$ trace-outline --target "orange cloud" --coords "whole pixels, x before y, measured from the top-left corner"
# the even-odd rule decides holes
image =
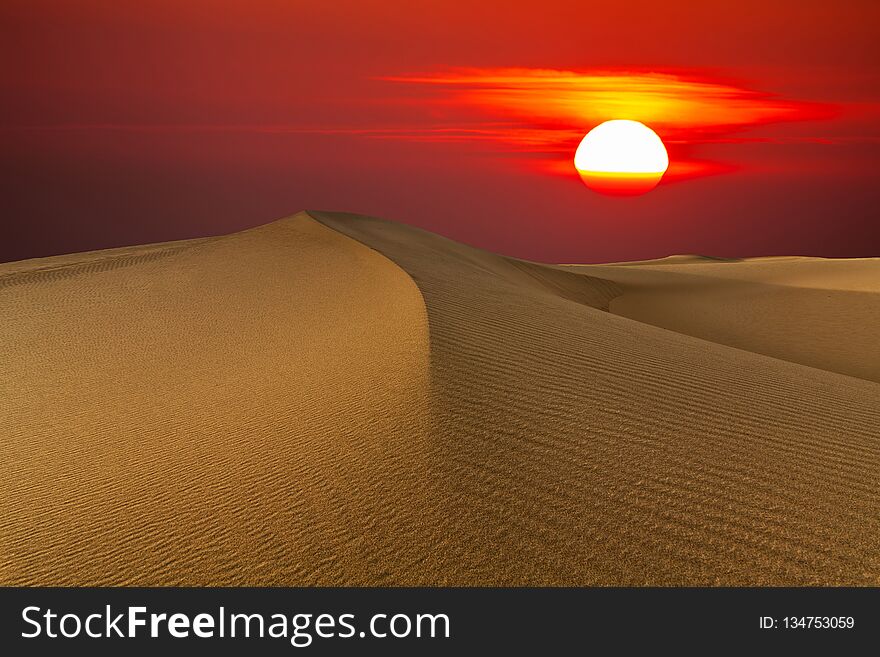
[[[823,118],[829,116],[829,107],[820,104],[785,99],[732,84],[666,73],[584,71],[580,72],[538,69],[462,69],[451,72],[431,75],[385,77],[389,81],[438,86],[458,90],[452,94],[458,101],[525,118],[586,127],[611,118],[631,118],[662,128],[698,130],[723,127],[729,128],[785,121]]]
[[[472,108],[487,118],[483,124],[449,122],[405,131],[400,137],[428,141],[491,140],[511,150],[524,152],[570,154],[582,136],[594,126],[608,119],[632,119],[645,123],[658,132],[667,144],[685,146],[709,142],[726,143],[749,140],[741,132],[749,128],[777,123],[831,118],[836,111],[830,105],[784,98],[729,81],[676,73],[604,71],[568,71],[544,69],[496,68],[492,69],[459,69],[431,74],[384,77],[385,81],[420,86],[433,92],[420,101],[451,112],[455,108]],[[722,165],[688,164],[688,157],[681,155],[674,168],[688,172],[679,179],[731,170],[735,167]],[[393,137],[393,132],[376,136]]]

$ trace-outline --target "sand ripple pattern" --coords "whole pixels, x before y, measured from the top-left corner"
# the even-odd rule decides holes
[[[257,585],[489,585],[880,584],[880,383],[781,359],[778,323],[748,351],[743,322],[715,342],[614,314],[650,296],[645,322],[679,321],[660,305],[692,299],[667,285],[651,298],[653,281],[606,269],[552,267],[493,255],[406,226],[353,215],[304,213],[232,236],[0,265],[0,448],[0,584]],[[789,357],[821,365],[823,349],[806,346]],[[834,367],[852,367],[851,350],[833,356]],[[708,308],[712,281],[700,287],[700,303]],[[714,338],[718,322],[690,331]]]
[[[429,461],[434,464],[424,522],[446,537],[441,549],[429,550],[422,581],[453,584],[570,585],[778,585],[880,584],[880,384],[731,348],[604,312],[621,292],[622,287],[601,277],[561,278],[554,268],[498,257],[425,233],[376,220],[312,213],[324,223],[379,250],[407,271],[420,286],[428,312],[431,342],[431,399],[434,424]]]
[[[0,479],[0,583],[35,585],[121,584],[160,585],[350,583],[387,577],[388,564],[415,561],[406,539],[417,512],[406,503],[413,478],[401,474],[419,463],[418,448],[425,421],[429,355],[425,309],[419,290],[400,268],[370,249],[301,215],[229,237],[142,250],[90,254],[85,260],[38,261],[11,274],[0,294],[3,322],[0,328],[0,439],[4,459]]]

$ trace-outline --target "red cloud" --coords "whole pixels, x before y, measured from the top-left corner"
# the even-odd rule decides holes
[[[386,81],[418,86],[433,92],[419,102],[448,110],[455,107],[476,109],[485,122],[451,122],[396,132],[392,129],[373,136],[432,141],[491,140],[509,150],[532,153],[554,153],[567,159],[582,136],[594,126],[608,119],[633,119],[645,123],[657,131],[668,145],[681,145],[683,151],[693,144],[747,140],[739,134],[746,129],[774,123],[826,119],[835,115],[835,109],[829,105],[780,97],[732,82],[689,74],[627,71],[572,71],[514,68],[458,69],[439,73],[384,77]],[[681,154],[670,168],[683,174],[672,178],[686,178],[729,170],[735,167],[693,160]],[[543,167],[548,170],[571,169],[570,161],[561,162],[559,167]]]

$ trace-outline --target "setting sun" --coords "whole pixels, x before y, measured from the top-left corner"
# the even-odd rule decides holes
[[[669,158],[662,140],[652,129],[637,121],[627,120],[609,120],[595,127],[581,140],[574,157],[574,165],[586,185],[599,193],[614,195],[638,195],[654,189],[669,166]]]

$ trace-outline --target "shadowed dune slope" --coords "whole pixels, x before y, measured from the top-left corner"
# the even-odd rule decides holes
[[[719,345],[602,312],[610,289],[607,282],[587,277],[579,294],[562,294],[536,276],[522,277],[522,263],[454,244],[431,234],[377,220],[312,212],[320,221],[377,249],[407,271],[419,285],[427,307],[431,340],[432,404],[435,424],[429,459],[437,471],[428,482],[435,504],[425,510],[427,519],[446,528],[444,550],[426,562],[426,581],[453,583],[560,584],[880,584],[880,500],[880,385]]]
[[[313,212],[226,237],[8,265],[0,271],[0,308],[3,312],[0,435],[6,460],[0,483],[0,582],[32,584],[119,583],[144,584],[880,584],[880,384],[701,340],[612,314],[631,284],[604,271],[545,266],[486,253],[410,227],[365,217]]]
[[[719,343],[814,367],[880,382],[880,259],[835,260],[800,257],[750,259],[737,262],[714,262],[707,258],[675,257],[658,260],[609,266],[595,265],[564,267],[565,271],[577,271],[615,281],[623,292],[609,304],[613,313]]]

